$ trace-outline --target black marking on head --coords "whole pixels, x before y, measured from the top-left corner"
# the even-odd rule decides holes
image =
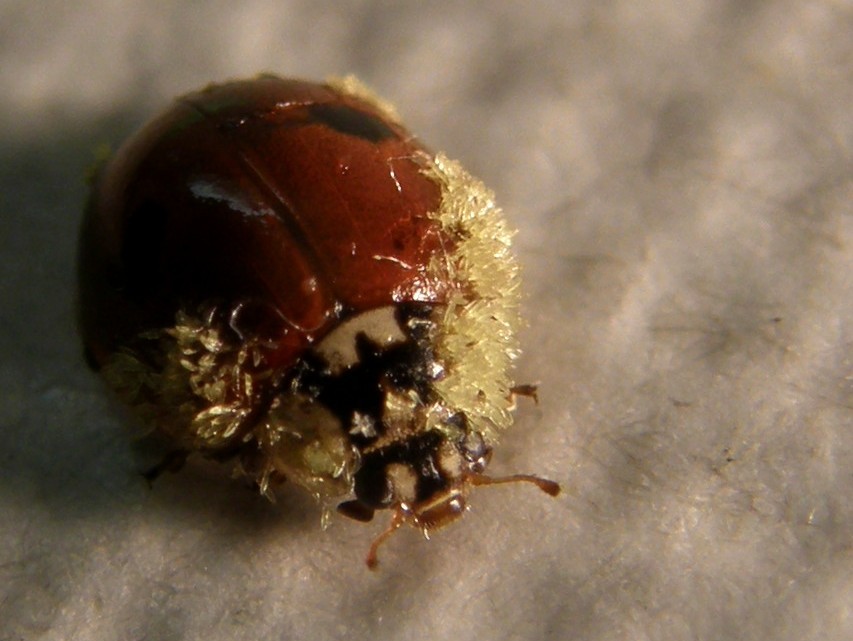
[[[363,505],[376,509],[388,507],[393,499],[386,474],[387,465],[396,463],[408,465],[417,475],[416,502],[423,500],[446,488],[449,480],[443,477],[436,463],[437,450],[444,438],[438,431],[431,431],[415,435],[404,441],[397,442],[374,451],[364,456],[361,467],[355,476],[355,494]]]
[[[315,121],[320,122],[341,133],[361,138],[373,143],[379,142],[385,139],[396,137],[394,131],[381,119],[375,115],[357,110],[345,105],[322,103],[310,105],[310,115]]]
[[[362,522],[368,522],[373,519],[375,510],[371,507],[358,500],[350,500],[339,504],[337,507],[338,512],[352,519]]]
[[[364,454],[375,443],[387,435],[387,427],[383,423],[386,394],[390,392],[415,393],[425,406],[434,401],[435,363],[431,344],[434,332],[433,305],[410,303],[396,306],[396,321],[406,337],[405,341],[383,346],[361,333],[355,336],[357,361],[342,371],[335,373],[318,353],[312,352],[303,358],[295,376],[286,383],[289,389],[295,389],[320,403],[335,415],[351,443],[363,453],[361,465],[355,476],[355,492],[359,509],[365,516],[373,510],[389,506],[397,497],[393,496],[387,473],[388,465],[401,464],[410,467],[416,477],[415,502],[422,501],[447,488],[451,480],[438,468],[438,451],[445,438],[438,430],[402,436]],[[352,429],[355,416],[370,419],[375,432]],[[342,508],[349,513],[353,511],[353,505]]]

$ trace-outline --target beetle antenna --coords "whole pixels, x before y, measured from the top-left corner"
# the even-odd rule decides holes
[[[556,496],[560,493],[561,489],[560,485],[556,482],[533,475],[523,474],[518,474],[502,477],[492,477],[480,474],[472,474],[467,477],[468,482],[475,486],[485,486],[509,483],[524,482],[532,483],[545,493],[551,496]]]
[[[393,515],[388,527],[373,540],[365,560],[369,569],[374,570],[378,565],[378,548],[406,522],[406,513],[401,506],[397,506],[394,511]]]

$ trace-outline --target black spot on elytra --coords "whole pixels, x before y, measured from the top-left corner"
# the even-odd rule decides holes
[[[343,105],[333,104],[315,104],[310,106],[310,115],[315,121],[320,122],[341,133],[361,138],[373,143],[379,142],[385,139],[395,137],[394,131],[377,116]]]

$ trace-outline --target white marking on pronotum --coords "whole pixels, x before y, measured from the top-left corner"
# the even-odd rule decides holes
[[[333,374],[337,374],[358,362],[358,355],[356,351],[356,338],[359,334],[363,334],[372,341],[383,347],[405,342],[406,336],[400,327],[395,314],[395,306],[387,306],[359,314],[345,321],[337,327],[317,345],[316,349],[318,354],[327,361]]]

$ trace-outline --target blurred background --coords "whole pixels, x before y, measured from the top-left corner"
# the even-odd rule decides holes
[[[853,637],[853,358],[853,179],[853,4],[847,0],[594,0],[429,2],[190,2],[0,1],[0,324],[0,640],[59,639],[666,639],[845,640]],[[492,187],[515,228],[526,284],[524,348],[517,379],[540,383],[540,405],[524,404],[492,461],[495,472],[527,471],[558,479],[566,491],[556,501],[525,487],[486,488],[473,496],[471,514],[427,543],[416,532],[402,532],[385,546],[380,571],[368,573],[361,560],[380,525],[337,520],[321,531],[319,507],[290,487],[274,506],[254,496],[217,466],[199,465],[146,486],[126,419],[83,364],[73,319],[75,243],[86,192],[85,176],[102,144],[115,145],[177,95],[211,82],[265,72],[314,79],[353,72],[397,106],[407,125],[433,148],[444,150]]]

